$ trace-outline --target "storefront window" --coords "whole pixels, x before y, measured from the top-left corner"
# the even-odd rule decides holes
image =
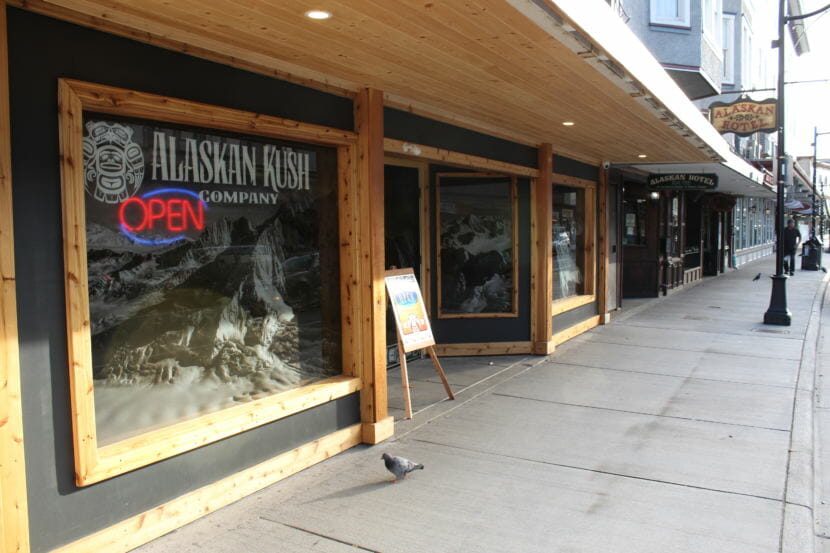
[[[770,200],[757,198],[737,198],[734,210],[734,239],[736,249],[746,249],[774,241],[774,202]]]
[[[96,427],[101,446],[155,428],[223,409],[341,373],[336,149],[222,133],[215,131],[87,114],[83,141],[89,301]]]
[[[501,316],[517,314],[517,290],[515,286],[517,271],[517,252],[515,181],[512,177],[455,173],[438,174],[439,232],[439,317]]]
[[[586,193],[584,189],[555,185],[553,195],[553,299],[557,300],[585,294],[585,199]]]
[[[648,203],[646,199],[636,198],[625,199],[623,205],[624,218],[623,225],[623,244],[627,246],[645,246],[647,243],[647,211]]]

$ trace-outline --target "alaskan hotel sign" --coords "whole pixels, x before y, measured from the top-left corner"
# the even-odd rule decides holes
[[[648,177],[647,182],[647,186],[649,191],[674,190],[713,190],[717,188],[718,178],[717,174],[702,174],[675,173],[671,174],[653,174]]]
[[[760,101],[754,101],[744,98],[740,98],[732,103],[715,102],[710,105],[710,117],[712,125],[721,133],[734,133],[740,136],[748,136],[757,132],[764,132],[768,133],[777,131],[777,119],[776,115],[777,99],[768,99]]]

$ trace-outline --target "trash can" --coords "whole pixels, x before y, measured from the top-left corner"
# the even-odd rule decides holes
[[[801,270],[810,270],[817,271],[821,268],[822,244],[817,237],[812,237],[803,243],[802,247],[801,262]]]

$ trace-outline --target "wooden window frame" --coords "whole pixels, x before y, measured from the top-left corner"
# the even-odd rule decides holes
[[[359,354],[349,335],[354,332],[350,321],[360,320],[360,304],[350,298],[354,296],[350,276],[359,273],[358,246],[341,237],[355,235],[360,216],[356,206],[357,135],[353,132],[288,120],[282,118],[68,79],[59,79],[58,87],[66,299],[69,373],[76,479],[77,486],[86,486],[136,469],[274,421],[361,390],[360,363],[355,360]],[[341,242],[340,255],[343,374],[307,385],[175,423],[103,446],[98,445],[94,403],[88,279],[82,139],[84,111],[202,127],[245,134],[310,143],[337,148],[338,207]]]
[[[556,315],[596,301],[597,297],[596,288],[596,279],[597,264],[596,260],[597,242],[596,220],[597,200],[597,183],[590,180],[558,174],[554,174],[552,180],[554,190],[557,185],[583,189],[585,193],[585,218],[584,263],[585,293],[570,297],[552,300],[552,316]],[[553,285],[557,283],[554,278]]]
[[[516,175],[486,172],[444,172],[436,174],[435,181],[436,261],[436,288],[438,319],[499,318],[517,318],[519,314],[519,246],[517,181]],[[497,313],[442,313],[441,280],[441,211],[440,206],[441,178],[482,178],[505,178],[510,179],[510,192],[512,223],[512,246],[514,255],[512,257],[512,281],[513,287],[511,296],[512,308],[511,312]]]

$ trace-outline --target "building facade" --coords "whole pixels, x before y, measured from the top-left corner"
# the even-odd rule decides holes
[[[730,194],[749,188],[765,192],[762,174],[736,155],[607,4],[599,0],[494,3],[484,7],[440,2],[385,6],[364,0],[337,4],[325,18],[302,0],[276,3],[209,0],[198,9],[171,3],[0,1],[0,382],[0,507],[0,532],[5,552],[126,551],[359,443],[377,444],[395,433],[387,407],[387,347],[390,341],[383,276],[392,268],[412,268],[428,309],[409,321],[430,317],[439,355],[550,354],[561,343],[606,321],[619,303],[622,249],[641,241],[663,255],[658,283],[683,283],[695,265],[722,270]],[[701,165],[720,176],[715,194],[667,191],[640,199],[634,191],[650,167],[644,163]]]

